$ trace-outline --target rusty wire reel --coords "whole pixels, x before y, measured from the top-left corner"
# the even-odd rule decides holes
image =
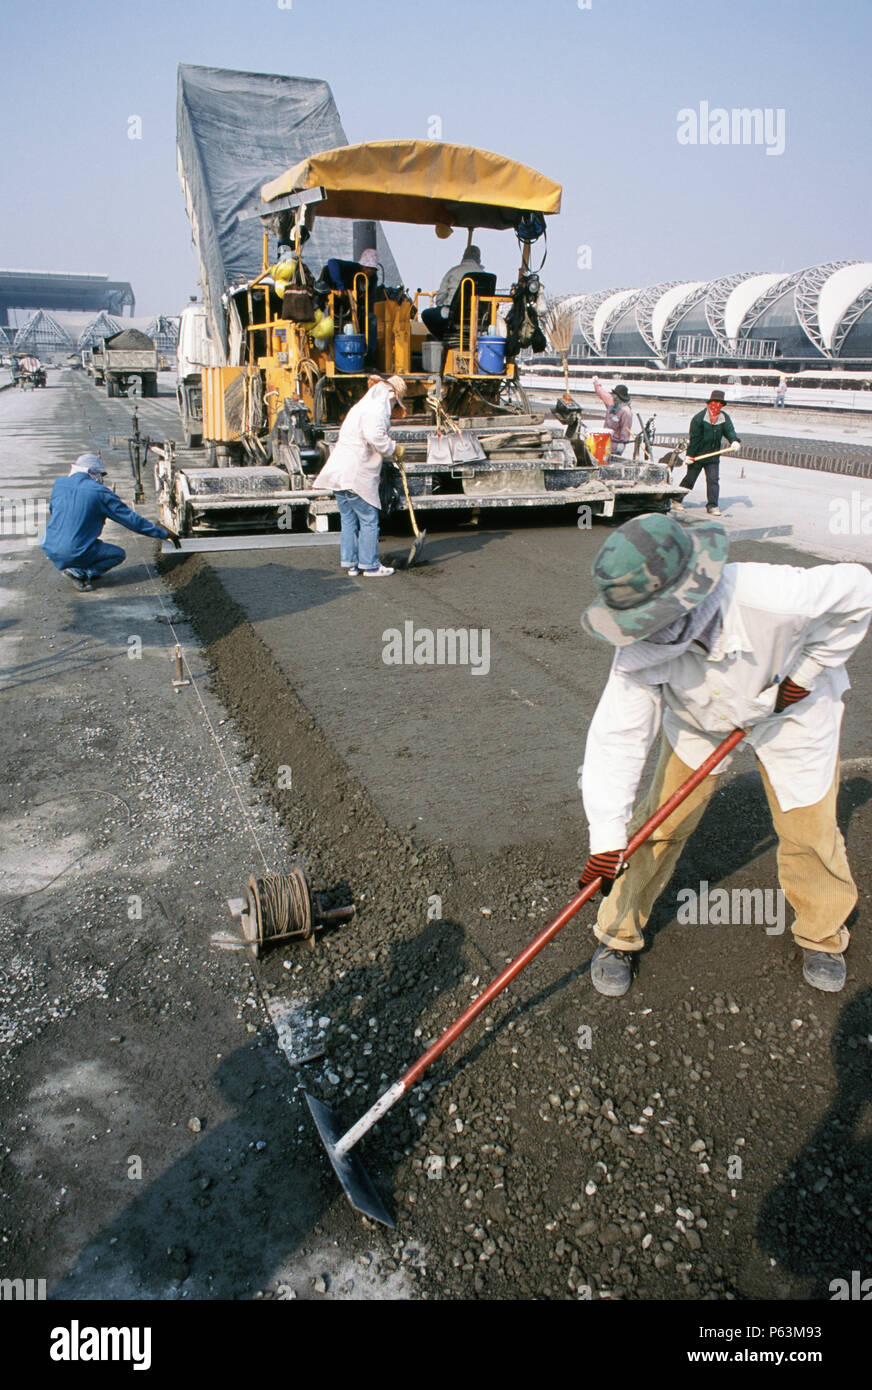
[[[249,880],[246,899],[230,900],[229,906],[232,914],[240,920],[245,940],[256,959],[265,947],[284,941],[306,941],[310,949],[314,949],[316,931],[328,925],[347,922],[355,913],[354,905],[323,911],[312,892],[308,877],[302,867],[295,867],[287,874],[252,876]]]

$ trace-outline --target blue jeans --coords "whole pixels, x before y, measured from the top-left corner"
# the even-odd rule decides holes
[[[342,568],[358,567],[365,570],[377,569],[380,563],[378,551],[379,509],[351,491],[337,491],[335,495],[341,518],[340,558]]]

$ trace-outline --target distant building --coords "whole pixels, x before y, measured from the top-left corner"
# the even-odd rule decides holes
[[[98,342],[127,328],[135,328],[154,340],[159,354],[166,359],[169,366],[174,366],[178,340],[179,322],[178,317],[162,315],[138,318],[116,318],[104,310],[96,314],[37,310],[15,331],[7,328],[6,335],[11,337],[16,350],[31,353],[44,361],[53,362],[81,352]]]
[[[757,365],[777,368],[813,364],[863,368],[872,364],[872,262],[833,262],[795,272],[739,273],[707,282],[667,282],[643,289],[617,289],[579,296],[571,357],[576,360],[675,366]]]
[[[55,316],[46,310],[38,310],[30,316],[25,325],[15,332],[13,344],[14,350],[19,353],[26,353],[38,357],[41,361],[50,362],[66,356],[75,349],[75,341]]]
[[[0,269],[0,328],[19,321],[20,315],[15,311],[56,310],[97,313],[102,310],[117,316],[134,314],[135,302],[132,286],[127,282],[116,282],[101,274],[77,274],[64,272]]]

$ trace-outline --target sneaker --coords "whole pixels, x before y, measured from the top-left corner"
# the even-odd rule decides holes
[[[360,569],[356,566],[351,566],[346,569],[347,577],[358,577],[360,573]]]
[[[683,502],[673,497],[670,500],[670,510],[677,513],[685,513],[687,510]]]
[[[65,568],[62,572],[73,584],[79,591],[89,591],[93,588],[93,584],[87,574],[82,571],[71,568]]]
[[[596,947],[591,963],[590,974],[595,989],[601,994],[614,997],[622,996],[628,992],[632,983],[633,969],[632,953],[616,951],[601,944]]]
[[[706,509],[709,515],[719,516],[722,514],[718,506],[708,506]]]
[[[803,977],[807,983],[813,987],[826,992],[838,992],[842,990],[846,977],[846,965],[843,953],[818,952],[803,949]]]
[[[393,574],[395,569],[380,564],[378,568],[362,571],[363,577],[385,577]]]

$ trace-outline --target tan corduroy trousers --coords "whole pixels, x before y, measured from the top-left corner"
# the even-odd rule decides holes
[[[845,951],[850,935],[844,925],[859,896],[848,865],[844,841],[835,819],[839,777],[838,767],[831,788],[817,804],[782,812],[764,767],[758,762],[778,842],[777,864],[781,888],[796,917],[791,927],[797,945],[811,950],[834,953]],[[599,941],[617,951],[638,951],[644,946],[643,931],[656,902],[670,880],[686,841],[699,824],[708,802],[720,783],[717,775],[709,775],[629,859],[627,870],[619,877],[609,896],[602,899],[594,932]],[[651,789],[633,815],[628,835],[632,835],[678,788],[693,772],[664,741]]]

